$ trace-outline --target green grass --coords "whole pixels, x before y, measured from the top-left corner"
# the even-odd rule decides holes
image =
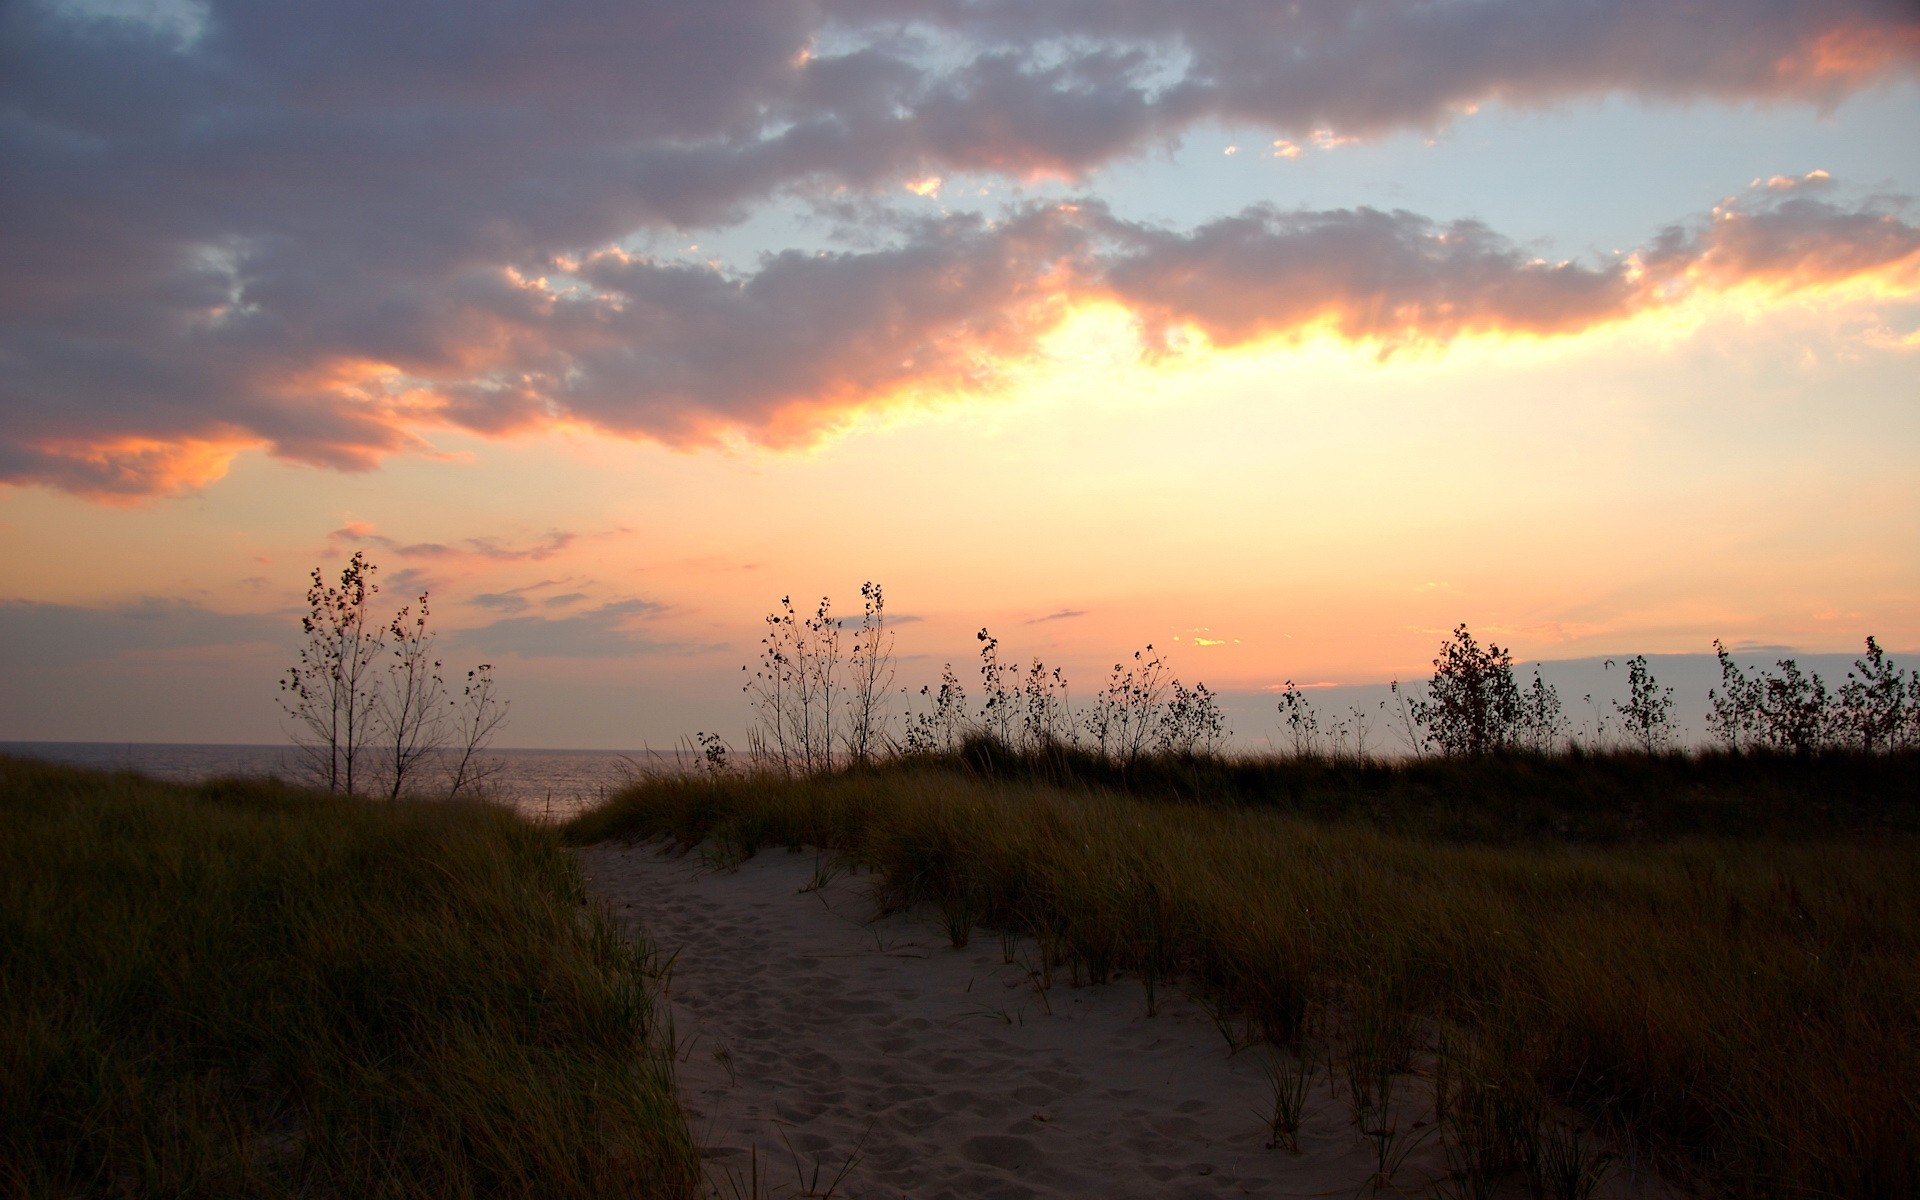
[[[11,1196],[152,1195],[315,1196],[692,1196],[698,1172],[652,1015],[649,962],[587,903],[574,865],[553,834],[490,807],[336,799],[267,781],[222,781],[187,787],[0,758],[0,1194]]]
[[[874,868],[883,904],[936,903],[950,925],[1014,929],[1036,939],[1078,978],[1180,979],[1221,1013],[1224,1030],[1249,1029],[1278,1044],[1336,1046],[1346,1080],[1417,1068],[1450,1077],[1449,1155],[1518,1175],[1520,1162],[1575,1137],[1555,1122],[1553,1105],[1566,1102],[1615,1144],[1652,1152],[1669,1175],[1718,1194],[1894,1197],[1920,1189],[1920,841],[1887,829],[1880,813],[1912,798],[1854,791],[1879,766],[1838,760],[1824,780],[1817,764],[1588,759],[1424,765],[1373,790],[1380,804],[1357,803],[1335,764],[1266,764],[1267,778],[1336,777],[1322,792],[1214,803],[1136,796],[926,763],[800,779],[654,780],[631,789],[566,828],[574,842],[668,835],[726,862],[768,845],[833,847],[844,859]],[[1743,772],[1757,793],[1762,833],[1740,836],[1646,833],[1738,808]],[[1601,823],[1593,805],[1629,787],[1638,810],[1597,840],[1557,838],[1540,813],[1587,813],[1586,830]],[[1792,794],[1828,798],[1851,831],[1814,835],[1820,816],[1780,809]],[[1532,799],[1502,794],[1516,776],[1534,779]],[[1573,780],[1554,800],[1552,779]]]

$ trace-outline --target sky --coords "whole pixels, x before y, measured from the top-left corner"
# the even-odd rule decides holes
[[[1149,642],[1180,676],[1231,696],[1243,741],[1273,734],[1270,694],[1287,679],[1366,697],[1384,680],[1422,678],[1447,631],[1463,622],[1523,660],[1585,666],[1641,652],[1694,673],[1715,638],[1757,657],[1851,655],[1866,635],[1920,663],[1920,11],[1908,0],[1434,0],[561,0],[545,3],[12,0],[0,14],[0,740],[274,742],[287,734],[274,683],[295,657],[307,578],[365,551],[391,605],[425,594],[450,667],[490,661],[513,710],[506,745],[663,747],[700,729],[743,735],[742,669],[780,599],[858,613],[862,582],[882,582],[909,693],[951,662],[970,681],[980,628],[1012,659],[1064,666],[1079,696]]]

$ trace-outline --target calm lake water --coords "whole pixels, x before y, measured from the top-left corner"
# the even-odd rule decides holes
[[[489,793],[537,819],[561,820],[638,777],[651,773],[677,773],[687,761],[671,752],[645,751],[501,749],[487,751],[485,757],[496,769],[485,781]],[[275,776],[296,781],[307,777],[300,749],[287,745],[236,745],[99,742],[0,742],[0,753],[109,770],[131,770],[157,778],[191,783],[222,775]]]

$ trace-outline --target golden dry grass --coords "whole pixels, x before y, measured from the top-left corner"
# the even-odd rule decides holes
[[[884,904],[935,903],[958,936],[974,921],[1039,937],[1080,978],[1175,976],[1275,1043],[1329,1034],[1347,1046],[1379,1043],[1388,1059],[1418,1057],[1465,1084],[1458,1105],[1489,1095],[1532,1112],[1524,1133],[1505,1115],[1504,1162],[1523,1156],[1549,1100],[1570,1103],[1616,1142],[1652,1151],[1670,1174],[1713,1190],[1761,1195],[1910,1196],[1920,1189],[1920,1088],[1920,846],[1908,837],[1688,838],[1582,846],[1547,841],[1478,845],[1260,810],[1132,798],[1107,791],[899,768],[811,777],[657,780],[634,787],[568,828],[573,841],[670,836],[723,862],[768,845],[823,846],[875,870]]]

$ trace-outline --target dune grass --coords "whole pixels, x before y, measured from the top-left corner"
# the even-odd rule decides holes
[[[1336,1059],[1363,1126],[1366,1094],[1413,1070],[1438,1092],[1453,1175],[1448,1194],[1483,1195],[1501,1178],[1560,1170],[1584,1153],[1582,1124],[1612,1145],[1650,1153],[1668,1176],[1718,1194],[1891,1197],[1920,1191],[1920,843],[1900,833],[1730,837],[1626,835],[1665,823],[1660,809],[1715,811],[1738,796],[1670,795],[1648,785],[1694,768],[1596,760],[1582,764],[1483,763],[1489,778],[1440,798],[1452,815],[1430,822],[1417,804],[1377,810],[1334,794],[1296,796],[1291,805],[1198,803],[923,764],[798,778],[729,776],[645,782],[577,819],[564,832],[574,842],[666,835],[726,863],[768,846],[822,846],[873,870],[883,905],[933,904],[956,942],[977,923],[1031,936],[1065,976],[1098,982],[1124,972],[1151,988],[1175,978],[1219,1012],[1223,1031]],[[1579,774],[1628,778],[1646,815],[1602,844],[1561,840],[1534,828],[1537,805],[1499,807],[1502,773]],[[1772,786],[1845,793],[1846,779]],[[1274,764],[1270,775],[1303,777],[1330,767]],[[1872,797],[1853,795],[1847,811],[1872,812]],[[1439,786],[1418,775],[1399,789]],[[1322,805],[1339,819],[1301,817]],[[1618,791],[1602,777],[1587,793]]]
[[[190,787],[0,758],[0,1193],[8,1196],[145,1195],[322,1196],[692,1196],[698,1173],[653,1019],[647,951],[627,942],[586,902],[578,873],[553,834],[497,809],[475,805],[373,802],[320,795],[269,781],[221,781]]]

